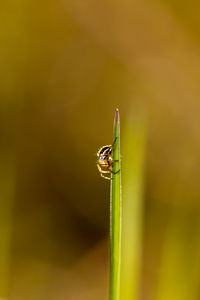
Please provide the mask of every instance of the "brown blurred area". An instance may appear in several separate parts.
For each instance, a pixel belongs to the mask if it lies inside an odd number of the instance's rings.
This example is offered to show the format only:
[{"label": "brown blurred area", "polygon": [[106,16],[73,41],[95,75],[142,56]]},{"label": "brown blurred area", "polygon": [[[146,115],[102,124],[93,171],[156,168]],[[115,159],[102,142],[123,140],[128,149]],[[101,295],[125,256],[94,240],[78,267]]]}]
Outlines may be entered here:
[{"label": "brown blurred area", "polygon": [[102,145],[111,143],[114,111],[117,106],[120,110],[122,127],[130,108],[134,108],[136,114],[142,111],[147,115],[148,133],[145,177],[144,251],[143,256],[141,298],[145,300],[154,300],[154,287],[156,283],[163,236],[171,215],[175,213],[187,229],[186,238],[195,247],[200,245],[197,237],[200,231],[200,167],[200,101],[200,71],[199,4],[193,0],[189,3],[177,1],[99,1],[36,1],[1,1],[0,8],[0,38],[1,42],[0,57],[0,151],[1,170],[0,177],[1,203],[1,248],[2,266],[0,274],[2,295],[14,300],[45,300],[90,300],[107,299],[108,279],[109,183],[101,179],[96,168],[96,150]]}]

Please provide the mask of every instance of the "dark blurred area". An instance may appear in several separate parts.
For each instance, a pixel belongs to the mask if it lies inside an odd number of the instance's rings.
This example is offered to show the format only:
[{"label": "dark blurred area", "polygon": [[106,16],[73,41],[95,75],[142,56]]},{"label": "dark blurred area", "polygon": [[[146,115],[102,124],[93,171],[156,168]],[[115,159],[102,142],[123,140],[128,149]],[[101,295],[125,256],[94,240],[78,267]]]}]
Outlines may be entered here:
[{"label": "dark blurred area", "polygon": [[[168,261],[177,261],[182,253],[185,264],[180,266],[180,274],[183,270],[193,282],[193,295],[180,300],[200,299],[200,184],[200,120],[200,85],[200,39],[199,2],[172,1],[99,1],[35,1],[0,1],[0,38],[1,42],[0,57],[0,152],[1,169],[0,178],[1,204],[0,209],[1,238],[0,245],[0,296],[6,299],[53,300],[73,300],[108,299],[108,279],[109,183],[101,178],[96,167],[96,150],[102,145],[112,143],[114,108],[119,107],[123,134],[123,123],[131,107],[136,113],[145,112],[147,120],[147,144],[145,166],[145,200],[142,272],[141,279],[141,300],[169,300],[169,296],[160,282],[164,278],[171,278]],[[179,300],[172,293],[171,299]],[[188,282],[185,276],[182,282]]]}]

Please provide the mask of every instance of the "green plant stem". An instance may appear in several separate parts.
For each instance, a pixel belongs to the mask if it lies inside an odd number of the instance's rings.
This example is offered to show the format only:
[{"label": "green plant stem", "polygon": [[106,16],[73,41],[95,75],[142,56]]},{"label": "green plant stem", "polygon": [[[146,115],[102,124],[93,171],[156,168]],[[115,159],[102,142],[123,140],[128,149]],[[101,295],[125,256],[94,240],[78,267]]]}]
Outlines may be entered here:
[{"label": "green plant stem", "polygon": [[115,115],[114,124],[114,134],[113,157],[113,172],[117,172],[116,174],[112,174],[111,183],[110,208],[110,300],[119,300],[120,294],[120,276],[121,254],[121,186],[120,153],[120,129],[119,112],[117,108]]}]

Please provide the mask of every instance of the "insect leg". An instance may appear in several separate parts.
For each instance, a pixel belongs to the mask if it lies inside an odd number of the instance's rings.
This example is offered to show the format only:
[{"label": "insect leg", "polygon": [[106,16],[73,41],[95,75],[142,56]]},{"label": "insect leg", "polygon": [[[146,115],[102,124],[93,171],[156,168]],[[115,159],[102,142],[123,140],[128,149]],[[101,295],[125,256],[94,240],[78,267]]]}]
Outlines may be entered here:
[{"label": "insect leg", "polygon": [[100,176],[106,179],[110,180],[110,177],[107,177],[103,174],[108,173],[110,174],[110,170],[104,171],[104,169],[103,171],[101,167],[97,162],[97,166],[100,173]]},{"label": "insect leg", "polygon": [[119,170],[115,172],[111,170],[110,171],[112,174],[116,174],[120,172],[120,168]]},{"label": "insect leg", "polygon": [[110,170],[104,171],[106,170],[102,170],[101,166],[97,163],[97,166],[100,173],[110,173]]},{"label": "insect leg", "polygon": [[100,171],[100,176],[106,179],[110,180],[112,178],[104,176]]},{"label": "insect leg", "polygon": [[113,140],[112,148],[113,148],[116,141],[118,137],[115,137],[114,142]]},{"label": "insect leg", "polygon": [[111,166],[110,165],[109,170],[112,174],[116,174],[120,172],[120,168],[119,170],[115,172],[111,169],[113,167]]}]

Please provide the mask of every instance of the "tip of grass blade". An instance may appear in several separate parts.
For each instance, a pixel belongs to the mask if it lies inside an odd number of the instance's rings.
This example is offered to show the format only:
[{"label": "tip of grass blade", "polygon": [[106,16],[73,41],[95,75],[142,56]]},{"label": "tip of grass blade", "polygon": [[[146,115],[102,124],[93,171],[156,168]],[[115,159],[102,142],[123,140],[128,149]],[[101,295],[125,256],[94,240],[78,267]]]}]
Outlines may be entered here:
[{"label": "tip of grass blade", "polygon": [[119,119],[119,109],[117,108],[115,112],[115,124]]},{"label": "tip of grass blade", "polygon": [[115,139],[117,137],[118,139],[119,132],[118,134],[119,122],[119,111],[117,108],[115,112],[114,125],[114,133]]}]

